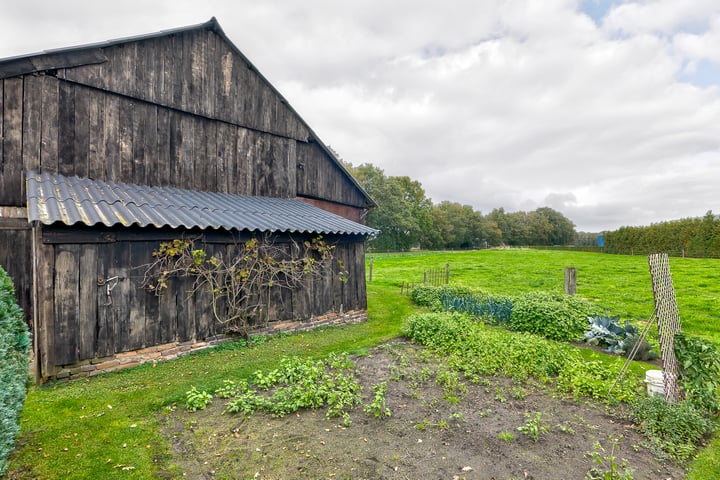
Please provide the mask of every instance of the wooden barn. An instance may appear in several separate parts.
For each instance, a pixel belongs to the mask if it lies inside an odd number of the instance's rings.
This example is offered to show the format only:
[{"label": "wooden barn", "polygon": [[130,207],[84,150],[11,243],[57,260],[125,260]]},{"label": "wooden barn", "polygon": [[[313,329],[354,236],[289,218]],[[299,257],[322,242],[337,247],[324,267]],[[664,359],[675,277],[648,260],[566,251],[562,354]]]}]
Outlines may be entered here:
[{"label": "wooden barn", "polygon": [[266,329],[291,329],[366,319],[364,240],[376,231],[362,224],[365,213],[375,205],[344,167],[279,93],[232,44],[214,18],[204,24],[142,36],[0,60],[0,264],[11,274],[33,333],[37,379],[85,376],[203,348],[223,339],[224,330],[209,311],[208,296],[201,291],[190,293],[187,280],[177,279],[161,297],[143,288],[141,267],[151,262],[160,242],[191,236],[211,251],[226,249],[233,243],[262,236],[289,247],[320,236],[334,248],[348,275],[342,282],[337,270],[304,284],[299,290],[274,292],[262,326]]}]

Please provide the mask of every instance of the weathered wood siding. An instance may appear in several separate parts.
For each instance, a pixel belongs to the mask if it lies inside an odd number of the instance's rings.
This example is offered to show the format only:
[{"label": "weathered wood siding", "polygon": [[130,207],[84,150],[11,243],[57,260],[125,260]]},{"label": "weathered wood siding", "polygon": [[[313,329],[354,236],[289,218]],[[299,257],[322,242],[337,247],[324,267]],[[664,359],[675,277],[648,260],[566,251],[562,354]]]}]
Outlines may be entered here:
[{"label": "weathered wood siding", "polygon": [[[53,274],[46,280],[51,283],[38,290],[40,310],[38,331],[44,376],[52,375],[57,366],[73,364],[86,359],[109,356],[119,353],[176,341],[202,340],[223,332],[223,326],[214,319],[210,306],[210,295],[204,291],[190,293],[191,282],[187,279],[172,279],[166,292],[159,297],[141,287],[144,270],[141,266],[152,262],[152,251],[158,248],[160,241],[179,237],[177,232],[149,234],[142,230],[50,229],[44,227],[37,255],[55,266],[44,270]],[[278,289],[271,292],[268,320],[304,320],[331,312],[366,309],[364,270],[358,271],[364,260],[364,245],[356,239],[324,237],[336,246],[336,255],[349,271],[348,282],[341,282],[335,265],[333,272],[320,279],[308,280],[306,288],[290,291]],[[230,236],[214,234],[204,240],[209,253],[229,249]],[[287,254],[293,252],[291,244],[287,243]],[[117,276],[119,281],[106,281]],[[303,237],[295,237],[301,245]],[[108,296],[108,284],[112,287]]]},{"label": "weathered wood siding", "polygon": [[31,253],[32,239],[32,232],[29,225],[21,219],[9,219],[0,217],[0,266],[8,273],[14,284],[16,296],[19,306],[22,308],[28,323],[32,315],[32,257]]},{"label": "weathered wood siding", "polygon": [[0,130],[4,132],[0,140],[0,205],[22,206],[25,202],[25,171],[31,170],[130,183],[291,198],[305,196],[361,209],[367,207],[367,200],[345,173],[314,139],[308,127],[286,102],[223,37],[209,29],[196,29],[162,37],[138,40],[97,49],[108,59],[104,62],[40,72],[0,80]]}]

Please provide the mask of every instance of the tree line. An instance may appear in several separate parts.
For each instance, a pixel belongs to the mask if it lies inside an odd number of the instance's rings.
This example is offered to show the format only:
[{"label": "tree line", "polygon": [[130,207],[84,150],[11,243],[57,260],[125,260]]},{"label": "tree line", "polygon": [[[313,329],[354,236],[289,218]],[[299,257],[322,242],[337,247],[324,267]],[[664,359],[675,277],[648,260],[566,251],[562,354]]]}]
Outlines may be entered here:
[{"label": "tree line", "polygon": [[465,249],[501,246],[566,245],[573,243],[577,238],[574,224],[561,213],[548,207],[542,207],[530,212],[507,212],[502,208],[497,208],[485,215],[468,205],[445,201],[435,204],[426,195],[420,183],[405,176],[386,176],[383,170],[368,163],[357,166],[345,163],[345,165],[358,182],[377,203],[378,207],[368,211],[367,225],[380,230],[379,234],[369,242],[369,248],[379,251],[406,251],[415,247],[426,249]]},{"label": "tree line", "polygon": [[605,251],[609,253],[628,254],[646,254],[662,252],[674,256],[680,256],[710,258],[720,258],[720,216],[714,215],[712,211],[708,211],[703,217],[688,218],[637,227],[622,227],[617,230],[604,233]]}]

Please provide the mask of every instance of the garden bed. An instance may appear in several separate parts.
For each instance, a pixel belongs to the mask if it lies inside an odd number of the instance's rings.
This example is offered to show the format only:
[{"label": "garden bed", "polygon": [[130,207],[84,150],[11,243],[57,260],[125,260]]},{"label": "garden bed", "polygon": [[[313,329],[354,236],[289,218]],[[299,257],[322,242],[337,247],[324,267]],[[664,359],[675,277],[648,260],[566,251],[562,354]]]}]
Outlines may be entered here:
[{"label": "garden bed", "polygon": [[[163,429],[173,446],[172,466],[181,470],[186,478],[247,478],[270,479],[295,478],[403,479],[407,478],[534,479],[583,478],[594,464],[592,452],[607,463],[601,470],[608,471],[613,439],[617,439],[614,455],[618,457],[618,468],[622,473],[621,460],[626,459],[635,479],[682,479],[685,469],[675,464],[661,461],[644,447],[645,440],[621,414],[619,408],[608,410],[605,406],[558,397],[548,389],[531,381],[520,384],[500,377],[487,377],[476,383],[465,381],[461,375],[450,381],[441,374],[447,372],[441,359],[427,354],[424,349],[404,342],[395,342],[372,350],[367,356],[355,357],[355,372],[363,388],[363,404],[373,398],[372,386],[387,382],[385,401],[392,415],[378,417],[365,413],[362,404],[349,411],[349,427],[340,417],[326,418],[325,410],[302,410],[278,419],[258,412],[250,416],[223,413],[227,400],[215,398],[205,410],[190,413],[181,406],[163,413]],[[517,428],[524,427],[529,434],[537,412],[540,418],[537,442]],[[598,449],[597,441],[605,450]]]}]

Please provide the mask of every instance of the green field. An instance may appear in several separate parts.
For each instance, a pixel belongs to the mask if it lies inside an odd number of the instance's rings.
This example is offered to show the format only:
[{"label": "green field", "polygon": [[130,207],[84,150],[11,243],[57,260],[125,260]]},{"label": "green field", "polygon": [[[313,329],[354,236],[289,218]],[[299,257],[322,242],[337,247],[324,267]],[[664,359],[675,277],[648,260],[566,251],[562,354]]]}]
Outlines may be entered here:
[{"label": "green field", "polygon": [[[583,253],[524,250],[490,250],[477,252],[443,253],[373,254],[373,282],[368,287],[369,321],[363,324],[319,330],[315,332],[277,337],[251,348],[238,344],[230,344],[176,361],[144,366],[76,382],[30,389],[22,416],[22,434],[17,448],[10,460],[8,478],[20,479],[91,478],[175,478],[183,475],[173,470],[168,460],[171,447],[158,428],[159,418],[176,405],[180,409],[185,392],[192,387],[212,391],[228,378],[246,377],[256,370],[271,368],[283,355],[322,356],[338,351],[360,352],[399,335],[405,317],[415,310],[408,297],[399,295],[402,282],[422,282],[424,268],[451,266],[451,282],[481,287],[491,292],[509,294],[535,290],[562,292],[564,266],[575,266],[578,272],[578,294],[594,302],[604,311],[634,320],[647,319],[653,311],[653,299],[646,258]],[[684,331],[720,342],[720,260],[674,259],[670,262]],[[717,437],[692,464],[689,479],[720,478],[720,442]]]},{"label": "green field", "polygon": [[[632,321],[647,320],[655,310],[647,257],[560,251],[514,249],[464,252],[425,252],[401,254],[369,254],[373,262],[373,287],[396,287],[399,293],[402,282],[422,282],[424,268],[441,267],[450,264],[451,282],[484,289],[492,293],[509,295],[538,290],[563,293],[564,267],[575,267],[577,271],[577,294],[595,303],[601,313],[607,312]],[[720,260],[709,259],[670,258],[670,265],[683,331],[720,343]]]}]

